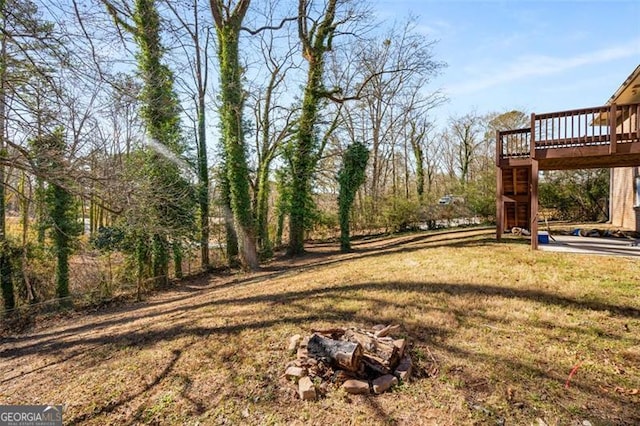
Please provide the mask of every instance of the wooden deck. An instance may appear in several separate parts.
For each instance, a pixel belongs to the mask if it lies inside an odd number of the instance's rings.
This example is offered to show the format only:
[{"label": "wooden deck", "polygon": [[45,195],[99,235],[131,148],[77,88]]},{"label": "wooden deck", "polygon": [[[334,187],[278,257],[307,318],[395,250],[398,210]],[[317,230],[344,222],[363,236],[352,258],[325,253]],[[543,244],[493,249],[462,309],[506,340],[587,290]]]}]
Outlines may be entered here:
[{"label": "wooden deck", "polygon": [[538,170],[559,170],[640,166],[640,103],[618,105],[614,104],[589,108],[541,114],[531,114],[531,127],[523,129],[498,131],[496,137],[497,190],[497,239],[501,237],[503,230],[517,226],[532,230],[532,248],[537,249],[538,205]]},{"label": "wooden deck", "polygon": [[640,164],[640,104],[614,105],[543,114],[532,114],[530,128],[497,132],[497,167],[504,168],[528,166],[533,158],[538,161],[540,170],[556,170],[630,166]]}]

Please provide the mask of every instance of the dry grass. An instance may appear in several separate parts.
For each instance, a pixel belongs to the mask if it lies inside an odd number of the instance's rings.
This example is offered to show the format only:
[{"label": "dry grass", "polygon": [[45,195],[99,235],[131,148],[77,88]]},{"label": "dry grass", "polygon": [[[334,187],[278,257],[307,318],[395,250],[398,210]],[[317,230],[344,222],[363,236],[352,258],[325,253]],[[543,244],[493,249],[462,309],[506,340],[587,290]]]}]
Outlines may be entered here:
[{"label": "dry grass", "polygon": [[[342,424],[536,424],[541,420],[549,424],[640,424],[640,377],[640,298],[637,260],[528,251],[528,246],[515,240],[497,244],[490,231],[420,234],[358,242],[354,254],[340,255],[333,244],[316,244],[302,259],[276,261],[259,273],[187,282],[172,291],[158,294],[143,303],[121,306],[44,322],[28,334],[4,338],[0,347],[0,403],[65,403],[65,421],[74,424]],[[402,324],[402,333],[413,342],[411,351],[418,368],[417,378],[382,396],[350,396],[334,390],[327,397],[312,403],[299,401],[281,375],[287,359],[286,343],[288,336],[318,328],[352,325],[363,327],[392,322]],[[578,365],[568,389],[565,385],[571,369]]]}]

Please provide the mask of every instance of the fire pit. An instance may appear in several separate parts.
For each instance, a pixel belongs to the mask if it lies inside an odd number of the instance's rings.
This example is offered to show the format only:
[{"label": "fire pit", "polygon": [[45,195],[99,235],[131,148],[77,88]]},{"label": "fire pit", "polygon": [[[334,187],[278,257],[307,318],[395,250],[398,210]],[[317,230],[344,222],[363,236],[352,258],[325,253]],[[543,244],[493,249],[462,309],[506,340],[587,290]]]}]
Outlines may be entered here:
[{"label": "fire pit", "polygon": [[400,382],[408,380],[412,370],[412,361],[407,351],[407,339],[395,339],[391,335],[399,329],[399,325],[376,325],[370,331],[353,327],[324,330],[316,330],[310,335],[303,338],[301,335],[292,336],[289,341],[289,351],[296,354],[296,359],[288,363],[284,374],[287,379],[297,383],[299,397],[304,400],[314,400],[320,395],[326,394],[330,389],[342,387],[346,392],[353,394],[379,394],[387,391]]}]

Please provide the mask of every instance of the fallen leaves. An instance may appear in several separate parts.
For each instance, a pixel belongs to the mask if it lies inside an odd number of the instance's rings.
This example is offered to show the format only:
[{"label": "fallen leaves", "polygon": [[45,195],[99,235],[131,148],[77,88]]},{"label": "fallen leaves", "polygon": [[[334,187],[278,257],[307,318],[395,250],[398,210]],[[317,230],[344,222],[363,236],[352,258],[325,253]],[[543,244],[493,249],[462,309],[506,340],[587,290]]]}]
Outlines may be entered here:
[{"label": "fallen leaves", "polygon": [[636,388],[627,388],[620,386],[614,386],[608,387],[600,385],[599,386],[600,390],[605,393],[615,393],[629,395],[636,395],[640,394],[640,389]]}]

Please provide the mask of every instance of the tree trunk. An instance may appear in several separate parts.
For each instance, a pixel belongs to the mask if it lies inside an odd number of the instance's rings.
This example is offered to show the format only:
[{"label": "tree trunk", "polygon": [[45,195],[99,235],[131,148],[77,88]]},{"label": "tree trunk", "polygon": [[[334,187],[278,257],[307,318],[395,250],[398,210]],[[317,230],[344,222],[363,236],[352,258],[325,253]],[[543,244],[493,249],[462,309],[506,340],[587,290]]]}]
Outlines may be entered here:
[{"label": "tree trunk", "polygon": [[[31,194],[27,195],[27,182],[28,178],[26,173],[22,172],[20,188],[20,206],[22,218],[21,219],[22,232],[21,251],[21,261],[24,268],[28,261],[28,242],[29,220],[29,210]],[[22,272],[22,279],[24,282],[27,293],[27,299],[30,304],[37,302],[37,297],[32,284],[26,273]]]},{"label": "tree trunk", "polygon": [[209,238],[210,234],[209,213],[210,209],[209,198],[209,182],[207,148],[206,129],[206,117],[205,113],[206,99],[206,92],[208,76],[208,58],[207,51],[209,38],[206,37],[204,49],[204,62],[202,56],[202,51],[200,47],[199,19],[198,14],[197,2],[193,2],[193,21],[196,29],[190,33],[194,43],[195,53],[195,78],[197,85],[198,93],[197,116],[197,130],[198,134],[197,147],[198,173],[199,184],[198,191],[198,201],[200,213],[200,232],[201,266],[203,270],[208,270],[210,266]]},{"label": "tree trunk", "polygon": [[183,272],[182,268],[183,254],[181,245],[177,242],[173,242],[172,246],[174,266],[175,272],[175,278],[179,279],[183,278]]},{"label": "tree trunk", "polygon": [[305,219],[308,215],[311,179],[315,168],[318,151],[318,145],[314,131],[318,116],[319,105],[324,96],[325,90],[322,83],[322,79],[324,71],[324,53],[330,49],[331,40],[336,29],[334,22],[336,7],[336,0],[329,0],[325,6],[324,15],[320,21],[315,23],[311,30],[307,30],[306,1],[300,0],[298,22],[299,37],[302,44],[303,55],[309,64],[306,83],[303,96],[301,115],[298,124],[298,133],[291,160],[292,172],[292,184],[289,245],[288,251],[289,255],[297,255],[304,252]]},{"label": "tree trunk", "polygon": [[[56,184],[49,183],[47,202],[52,223],[53,243],[53,248],[57,258],[55,278],[56,282],[56,297],[60,299],[60,306],[64,308],[72,306],[72,302],[69,298],[70,294],[69,285],[69,256],[71,252],[71,245],[72,239],[76,234],[73,223],[75,218],[72,219],[71,213],[73,206],[73,196],[64,188]],[[59,145],[55,147],[61,150],[63,147],[63,142],[60,135],[55,135],[56,141]],[[56,165],[59,170],[59,163]]]},{"label": "tree trunk", "polygon": [[268,159],[264,159],[260,169],[260,174],[258,180],[257,201],[256,206],[258,246],[261,254],[264,258],[272,257],[273,252],[268,231],[269,193],[269,174],[270,162]]},{"label": "tree trunk", "polygon": [[[0,53],[0,288],[1,286],[5,310],[9,310],[14,308],[15,302],[11,266],[11,259],[10,252],[6,238],[6,204],[5,181],[5,169],[6,145],[4,140],[6,123],[5,117],[6,111],[5,105],[6,97],[5,89],[6,63],[7,52],[6,47],[6,36],[2,34]],[[5,4],[5,0],[0,0],[0,9],[4,13]],[[4,29],[4,16],[1,16],[3,27]]]},{"label": "tree trunk", "polygon": [[229,181],[231,205],[235,223],[239,234],[240,256],[243,267],[249,270],[257,270],[259,266],[255,242],[255,225],[251,207],[249,175],[244,138],[242,113],[244,100],[244,95],[242,89],[242,68],[239,62],[238,49],[240,27],[250,1],[242,1],[235,7],[231,16],[224,21],[222,15],[222,4],[218,1],[211,1],[212,12],[214,16],[218,38],[218,54],[220,66],[221,94],[221,120],[227,164],[227,177]]},{"label": "tree trunk", "polygon": [[158,234],[154,234],[152,241],[152,271],[154,280],[156,287],[165,287],[168,285],[169,255],[169,243],[167,240],[166,236]]},{"label": "tree trunk", "polygon": [[414,151],[416,158],[416,191],[421,204],[424,200],[424,185],[425,181],[424,162],[424,155],[423,151],[420,146],[416,144]]},{"label": "tree trunk", "polygon": [[226,159],[222,164],[222,169],[219,176],[221,195],[221,201],[225,226],[225,238],[227,262],[230,267],[236,266],[238,251],[238,239],[232,213],[230,189],[226,169]]},{"label": "tree trunk", "polygon": [[372,163],[371,186],[370,194],[372,203],[371,210],[372,217],[375,217],[377,210],[378,193],[379,189],[380,171],[379,152],[380,146],[379,125],[375,124],[373,128],[372,141]]},{"label": "tree trunk", "polygon": [[307,196],[308,194],[306,182],[306,178],[294,175],[292,185],[291,209],[289,219],[289,239],[288,254],[294,256],[304,253],[304,241],[306,209],[307,209]]},{"label": "tree trunk", "polygon": [[323,68],[323,62],[320,55],[320,60],[310,60],[306,87],[304,92],[302,112],[299,122],[299,127],[292,160],[292,186],[288,254],[297,255],[304,252],[305,219],[308,215],[308,200],[310,196],[310,181],[313,173],[314,165],[312,161],[315,145],[315,138],[314,129],[317,118],[318,106],[320,99],[318,92],[321,83]]},{"label": "tree trunk", "polygon": [[198,97],[198,175],[199,181],[198,194],[198,198],[200,214],[200,227],[201,265],[205,271],[210,267],[209,246],[209,236],[210,232],[209,221],[209,180],[206,147],[205,102],[205,94],[201,90]]},{"label": "tree trunk", "polygon": [[38,244],[40,247],[44,247],[45,241],[45,231],[46,225],[45,226],[46,217],[45,219],[46,214],[45,210],[44,199],[43,199],[45,190],[44,186],[44,182],[42,178],[36,177],[35,211],[36,211],[37,239]]}]

